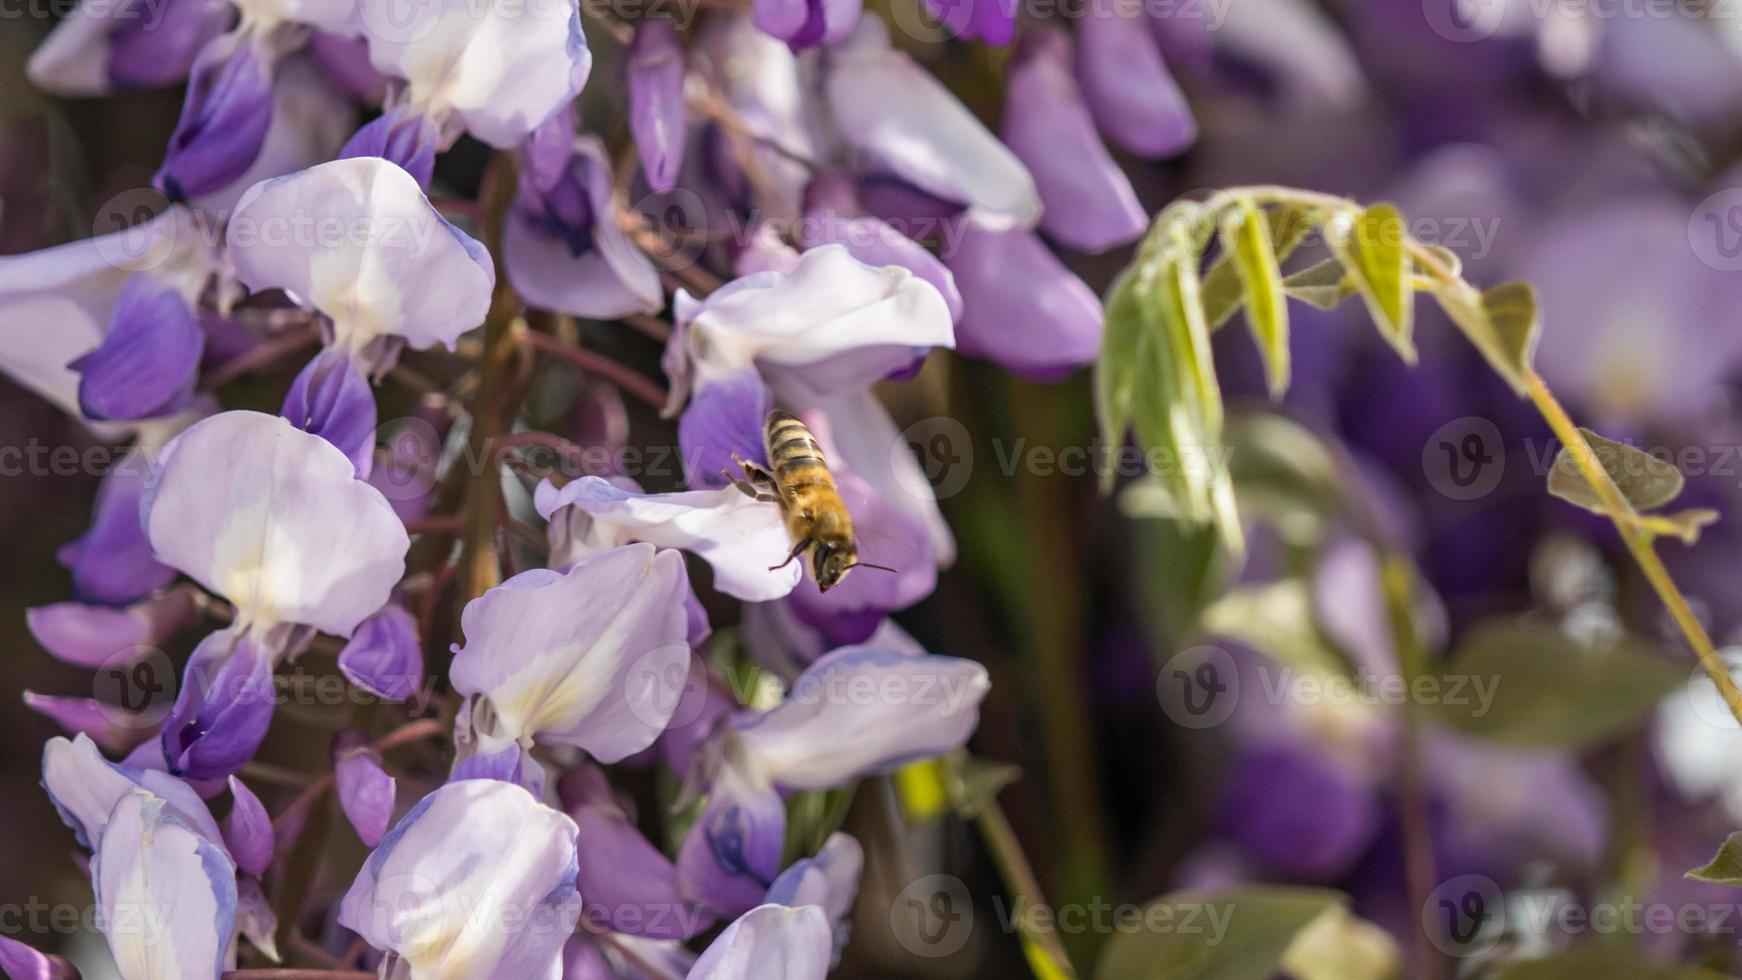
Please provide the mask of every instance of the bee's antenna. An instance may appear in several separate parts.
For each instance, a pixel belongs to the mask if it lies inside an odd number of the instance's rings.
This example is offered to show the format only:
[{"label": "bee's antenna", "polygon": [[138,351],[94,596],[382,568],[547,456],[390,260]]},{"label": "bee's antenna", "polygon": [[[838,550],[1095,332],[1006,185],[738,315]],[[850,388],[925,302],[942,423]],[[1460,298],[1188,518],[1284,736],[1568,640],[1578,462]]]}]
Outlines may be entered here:
[{"label": "bee's antenna", "polygon": [[855,563],[853,567],[860,568],[869,568],[894,573],[899,573],[899,569],[860,561]]}]

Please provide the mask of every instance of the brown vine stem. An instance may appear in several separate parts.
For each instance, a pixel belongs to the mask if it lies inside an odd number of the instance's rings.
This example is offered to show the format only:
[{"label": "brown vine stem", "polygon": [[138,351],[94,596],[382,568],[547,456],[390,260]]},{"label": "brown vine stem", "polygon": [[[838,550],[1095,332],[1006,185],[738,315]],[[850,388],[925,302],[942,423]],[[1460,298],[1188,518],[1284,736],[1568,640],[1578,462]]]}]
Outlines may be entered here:
[{"label": "brown vine stem", "polygon": [[[1424,908],[1434,886],[1435,873],[1430,821],[1422,769],[1422,723],[1420,703],[1411,697],[1402,707],[1403,727],[1400,804],[1405,844],[1405,873],[1411,908]],[[1393,643],[1407,689],[1415,690],[1417,679],[1428,672],[1427,655],[1421,644],[1415,621],[1416,573],[1408,561],[1375,538],[1373,544],[1378,556],[1381,589]],[[1433,980],[1442,973],[1424,927],[1413,930],[1413,942],[1416,964],[1424,980]]]},{"label": "brown vine stem", "polygon": [[[419,719],[400,726],[373,743],[373,749],[383,753],[401,745],[442,734],[445,730],[443,723],[434,719]],[[310,806],[332,786],[335,778],[330,770],[310,783],[273,821],[274,830],[280,830],[292,815]]]},{"label": "brown vine stem", "polygon": [[[514,412],[511,390],[518,352],[516,323],[520,305],[501,260],[502,225],[514,197],[516,178],[512,157],[499,151],[486,174],[482,196],[485,243],[491,255],[496,257],[496,286],[485,322],[479,387],[472,401],[472,426],[469,435],[470,459],[489,460],[492,441],[510,429]],[[460,561],[464,599],[475,598],[501,582],[500,560],[496,546],[496,518],[502,493],[500,475],[494,466],[481,466],[470,475],[461,510],[462,528]]]}]

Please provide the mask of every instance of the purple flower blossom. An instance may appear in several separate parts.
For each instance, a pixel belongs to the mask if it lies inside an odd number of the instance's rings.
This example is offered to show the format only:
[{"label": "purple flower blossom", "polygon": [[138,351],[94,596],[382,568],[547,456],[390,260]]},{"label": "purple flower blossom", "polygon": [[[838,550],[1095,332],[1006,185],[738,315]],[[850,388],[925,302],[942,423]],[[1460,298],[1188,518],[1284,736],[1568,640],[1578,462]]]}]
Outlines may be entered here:
[{"label": "purple flower blossom", "polygon": [[188,825],[165,800],[145,790],[129,790],[116,803],[103,830],[92,863],[92,882],[110,951],[122,980],[191,980],[202,977],[218,978],[223,971],[234,932],[238,897],[234,865],[221,846]]},{"label": "purple flower blossom", "polygon": [[349,729],[340,733],[333,744],[333,768],[337,793],[342,810],[364,844],[374,848],[386,833],[393,814],[396,788],[396,780],[386,772],[379,755],[357,731]]},{"label": "purple flower blossom", "polygon": [[687,125],[684,97],[685,62],[682,37],[669,21],[654,16],[642,21],[636,28],[626,69],[631,129],[648,184],[654,191],[669,191],[675,184],[684,155]]}]

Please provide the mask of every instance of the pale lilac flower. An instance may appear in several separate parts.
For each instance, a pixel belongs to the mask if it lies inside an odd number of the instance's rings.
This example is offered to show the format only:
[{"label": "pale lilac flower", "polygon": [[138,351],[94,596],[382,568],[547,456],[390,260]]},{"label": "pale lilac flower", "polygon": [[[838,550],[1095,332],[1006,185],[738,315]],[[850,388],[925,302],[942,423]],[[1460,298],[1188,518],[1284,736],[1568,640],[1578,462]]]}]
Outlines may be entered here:
[{"label": "pale lilac flower", "polygon": [[689,654],[684,603],[687,581],[680,555],[639,542],[592,555],[564,573],[541,569],[524,572],[469,603],[461,616],[465,643],[457,648],[450,675],[455,691],[472,697],[471,722],[481,757],[538,740],[582,747],[601,762],[615,762],[650,745],[672,715]]},{"label": "pale lilac flower", "polygon": [[58,813],[82,845],[95,848],[117,803],[129,792],[140,788],[166,801],[170,809],[182,822],[216,844],[224,839],[204,802],[187,782],[159,770],[112,763],[105,759],[90,738],[80,735],[70,740],[58,737],[48,740],[43,749],[42,783]]},{"label": "pale lilac flower", "polygon": [[216,980],[224,970],[234,932],[238,897],[234,865],[221,846],[189,826],[163,798],[135,788],[122,796],[109,814],[92,862],[92,883],[110,951],[122,980],[194,980],[205,976]]},{"label": "pale lilac flower", "polygon": [[[962,316],[962,299],[949,269],[924,246],[881,219],[864,213],[858,202],[852,181],[843,175],[831,172],[819,176],[807,190],[807,211],[800,229],[806,248],[827,244],[844,245],[855,259],[873,267],[902,266],[933,285],[944,299],[954,322]],[[739,275],[747,274],[747,270],[737,269]]]},{"label": "pale lilac flower", "polygon": [[685,62],[682,36],[670,22],[658,17],[649,17],[639,22],[630,48],[626,70],[631,130],[648,184],[656,192],[668,191],[674,186],[683,160],[688,126],[684,97]]},{"label": "pale lilac flower", "polygon": [[415,349],[454,344],[460,335],[482,323],[494,285],[494,268],[482,246],[446,222],[428,201],[415,179],[399,166],[379,158],[365,157],[334,161],[255,186],[240,202],[227,230],[228,251],[238,278],[252,290],[280,288],[331,319],[334,347],[379,358],[379,345],[397,338]]},{"label": "pale lilac flower", "polygon": [[936,288],[900,266],[874,268],[857,261],[841,246],[822,246],[806,251],[791,273],[763,273],[735,280],[700,301],[680,290],[675,303],[677,324],[662,361],[672,382],[672,400],[667,409],[674,413],[691,393],[753,368],[759,370],[777,392],[823,393],[866,387],[912,359],[912,348],[954,346],[950,312]]},{"label": "pale lilac flower", "polygon": [[422,687],[424,675],[424,655],[416,620],[404,607],[390,604],[362,622],[338,656],[338,667],[352,685],[389,701],[403,701],[413,698]]},{"label": "pale lilac flower", "polygon": [[[693,52],[695,70],[710,83],[755,139],[747,139],[719,131],[718,137],[749,157],[761,176],[757,203],[762,213],[774,222],[795,222],[802,212],[804,188],[812,176],[808,168],[787,153],[803,159],[818,159],[827,141],[811,100],[820,77],[814,60],[798,58],[785,43],[757,29],[748,15],[710,17]],[[738,170],[729,153],[720,153],[715,165]]]},{"label": "pale lilac flower", "polygon": [[395,826],[366,861],[339,906],[338,922],[388,955],[380,975],[391,980],[513,980],[561,977],[561,948],[574,929],[583,904],[576,889],[577,827],[568,816],[542,804],[522,787],[490,779],[469,779],[445,784],[414,806]]},{"label": "pale lilac flower", "polygon": [[1073,57],[1068,36],[1058,28],[1044,27],[1026,36],[1009,64],[1001,137],[1030,171],[1045,207],[1039,225],[1050,238],[1079,251],[1098,252],[1136,240],[1149,220],[1128,179],[1102,143],[1073,73]]},{"label": "pale lilac flower", "polygon": [[337,794],[342,810],[364,844],[373,847],[380,843],[387,830],[393,814],[397,781],[385,770],[380,756],[359,732],[348,728],[336,737],[333,747],[333,769]]},{"label": "pale lilac flower", "polygon": [[[664,296],[657,273],[650,261],[632,244],[618,223],[621,210],[611,190],[611,167],[602,143],[594,136],[574,136],[568,131],[566,147],[539,148],[540,165],[526,167],[503,232],[503,262],[516,289],[529,305],[586,318],[613,319],[633,313],[655,313],[663,307]],[[567,131],[566,117],[558,116],[551,128]],[[565,139],[561,132],[550,137],[553,141]]]},{"label": "pale lilac flower", "polygon": [[111,703],[92,698],[47,695],[26,689],[22,695],[22,701],[27,708],[53,721],[67,734],[88,736],[103,750],[115,753],[126,753],[151,736],[152,732],[138,717],[120,711]]},{"label": "pale lilac flower", "polygon": [[818,660],[794,682],[785,700],[767,712],[736,719],[715,745],[702,773],[709,799],[681,846],[678,859],[679,883],[686,896],[723,915],[741,912],[754,906],[774,883],[786,824],[780,791],[830,788],[952,750],[963,745],[977,724],[979,704],[989,686],[985,669],[973,661],[865,647],[844,647]]},{"label": "pale lilac flower", "polygon": [[156,556],[235,605],[237,629],[263,633],[280,624],[303,624],[344,638],[364,619],[381,608],[401,575],[409,538],[380,492],[356,478],[352,463],[328,442],[297,429],[281,417],[234,410],[216,415],[189,428],[163,452],[141,512]]},{"label": "pale lilac flower", "polygon": [[783,980],[823,980],[829,968],[831,957],[830,925],[822,908],[810,905],[792,908],[777,904],[765,904],[751,909],[725,929],[701,955],[686,976],[686,980],[757,980],[764,977],[779,977]]},{"label": "pale lilac flower", "polygon": [[564,565],[634,541],[693,552],[713,567],[715,589],[737,598],[753,601],[773,600],[791,592],[803,573],[797,562],[779,569],[791,546],[778,508],[750,497],[733,487],[662,494],[645,494],[624,477],[611,482],[597,477],[583,477],[559,489],[543,480],[535,492],[535,507],[550,524],[552,565]]},{"label": "pale lilac flower", "polygon": [[833,950],[830,966],[836,965],[850,935],[849,915],[857,895],[864,862],[863,849],[855,838],[837,831],[831,834],[814,856],[796,861],[781,873],[769,890],[767,898],[768,903],[791,907],[816,906],[824,910],[833,931]]},{"label": "pale lilac flower", "polygon": [[550,2],[516,3],[494,0],[481,5],[464,0],[442,0],[408,9],[392,0],[358,0],[357,11],[375,69],[405,82],[395,102],[430,118],[442,135],[441,146],[450,145],[462,130],[499,149],[510,149],[571,102],[584,86],[592,61],[575,6]]},{"label": "pale lilac flower", "polygon": [[1001,227],[1031,227],[1040,217],[1042,206],[1033,180],[1026,168],[950,91],[903,52],[892,47],[880,18],[862,18],[852,36],[831,51],[825,91],[839,138],[880,166],[934,196],[962,204],[982,220]]}]

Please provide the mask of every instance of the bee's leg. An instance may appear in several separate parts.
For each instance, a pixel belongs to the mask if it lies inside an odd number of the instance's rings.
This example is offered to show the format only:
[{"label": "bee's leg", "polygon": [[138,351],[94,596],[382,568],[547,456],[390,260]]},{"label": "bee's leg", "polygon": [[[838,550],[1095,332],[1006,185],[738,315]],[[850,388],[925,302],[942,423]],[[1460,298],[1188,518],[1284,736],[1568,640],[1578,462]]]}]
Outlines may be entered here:
[{"label": "bee's leg", "polygon": [[727,479],[742,492],[762,502],[780,502],[773,476],[760,467],[741,459],[735,452],[731,457],[743,470],[746,480],[737,479],[728,471],[722,471]]},{"label": "bee's leg", "polygon": [[777,565],[769,567],[769,571],[779,570],[790,564],[796,559],[809,547],[811,543],[810,539],[806,538],[796,543],[787,557],[785,561]]}]

